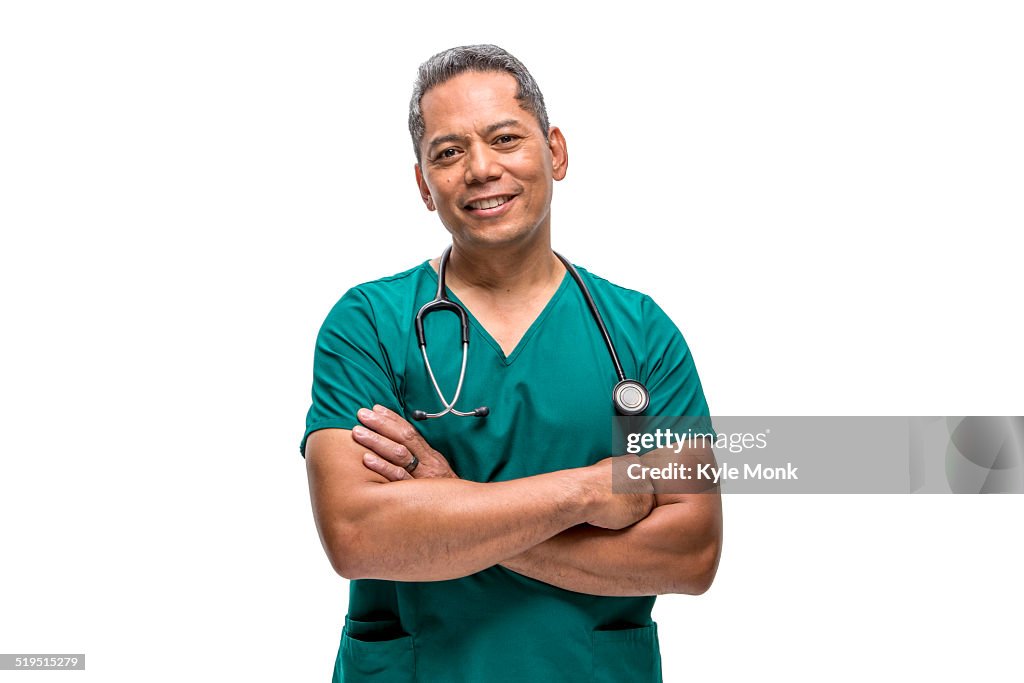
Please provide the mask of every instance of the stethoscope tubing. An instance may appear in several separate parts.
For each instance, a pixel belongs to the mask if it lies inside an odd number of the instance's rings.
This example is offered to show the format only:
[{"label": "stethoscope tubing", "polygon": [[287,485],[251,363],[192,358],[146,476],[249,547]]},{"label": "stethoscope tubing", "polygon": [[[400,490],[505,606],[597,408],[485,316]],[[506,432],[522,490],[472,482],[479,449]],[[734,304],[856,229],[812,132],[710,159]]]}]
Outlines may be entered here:
[{"label": "stethoscope tubing", "polygon": [[[469,316],[465,308],[448,297],[446,289],[446,269],[452,248],[450,244],[442,254],[438,269],[438,287],[434,298],[419,309],[414,320],[417,339],[430,380],[444,409],[435,413],[427,413],[421,410],[413,410],[411,416],[417,420],[441,417],[449,413],[464,417],[484,417],[490,413],[486,405],[467,412],[459,411],[454,407],[461,395],[467,366],[469,338]],[[446,310],[456,313],[460,318],[462,342],[462,360],[457,388],[453,398],[449,403],[441,390],[431,366],[427,352],[424,325],[424,318],[431,312]],[[558,252],[552,252],[563,264],[575,282],[598,328],[613,363],[618,380],[613,390],[613,403],[620,415],[635,415],[643,413],[649,402],[649,393],[640,382],[626,378],[621,362],[600,312],[589,290],[576,268]]]},{"label": "stethoscope tubing", "polygon": [[583,281],[577,270],[567,259],[557,252],[552,252],[564,265],[577,284],[598,327],[613,362],[619,382],[626,379],[620,360],[599,310],[588,288]]}]

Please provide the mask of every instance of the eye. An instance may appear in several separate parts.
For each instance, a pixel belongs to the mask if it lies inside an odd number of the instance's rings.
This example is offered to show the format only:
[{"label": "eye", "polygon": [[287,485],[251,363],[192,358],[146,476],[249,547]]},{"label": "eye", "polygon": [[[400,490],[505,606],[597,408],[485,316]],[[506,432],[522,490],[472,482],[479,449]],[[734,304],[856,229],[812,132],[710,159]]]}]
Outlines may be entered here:
[{"label": "eye", "polygon": [[459,148],[445,148],[439,152],[433,157],[433,161],[438,162],[445,162],[456,158],[459,154]]},{"label": "eye", "polygon": [[510,134],[503,134],[495,139],[495,143],[499,145],[507,145],[512,143],[518,140],[518,136]]}]

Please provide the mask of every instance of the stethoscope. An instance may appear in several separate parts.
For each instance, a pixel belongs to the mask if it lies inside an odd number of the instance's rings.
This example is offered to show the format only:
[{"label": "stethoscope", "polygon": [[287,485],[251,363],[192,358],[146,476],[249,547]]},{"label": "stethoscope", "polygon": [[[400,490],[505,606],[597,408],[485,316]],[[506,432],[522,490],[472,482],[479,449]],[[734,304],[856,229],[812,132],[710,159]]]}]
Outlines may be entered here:
[{"label": "stethoscope", "polygon": [[[446,269],[451,249],[449,245],[442,254],[438,270],[438,285],[435,298],[421,307],[414,318],[417,338],[427,372],[444,409],[436,413],[430,413],[420,410],[413,410],[410,415],[416,420],[441,417],[449,413],[462,417],[486,417],[490,409],[484,405],[469,412],[458,411],[454,406],[458,402],[464,382],[468,355],[469,333],[469,316],[464,307],[449,298],[446,291]],[[441,390],[431,367],[427,353],[423,321],[426,316],[437,311],[451,311],[459,317],[461,325],[462,359],[458,384],[453,399],[449,403]],[[554,252],[573,278],[584,298],[602,336],[616,370],[618,381],[613,390],[612,400],[617,412],[625,416],[640,415],[649,405],[649,392],[641,382],[626,378],[618,355],[599,311],[587,287],[575,267],[560,254]]]}]

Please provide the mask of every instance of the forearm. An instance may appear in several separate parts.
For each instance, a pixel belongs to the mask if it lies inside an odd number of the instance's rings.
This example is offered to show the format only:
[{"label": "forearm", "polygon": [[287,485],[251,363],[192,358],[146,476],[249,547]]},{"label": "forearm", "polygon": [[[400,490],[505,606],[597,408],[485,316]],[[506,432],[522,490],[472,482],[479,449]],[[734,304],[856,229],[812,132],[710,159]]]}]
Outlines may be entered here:
[{"label": "forearm", "polygon": [[[416,478],[409,473],[410,451],[374,432],[327,429],[312,433],[307,444],[307,464],[314,515],[324,548],[337,572],[347,578],[371,578],[408,581],[432,581],[459,578],[493,566],[510,557],[518,555],[565,530],[584,523],[607,529],[622,529],[647,516],[654,502],[653,488],[649,480],[630,482],[615,494],[611,487],[613,463],[621,460],[609,457],[591,465],[502,482],[480,483],[457,479],[445,459],[421,440],[410,424],[388,410],[372,411],[382,419],[375,427],[401,438],[396,429],[415,436],[405,440],[423,456],[414,471],[431,476]],[[374,421],[362,410],[359,417],[366,422]],[[620,458],[640,462],[635,455]]]},{"label": "forearm", "polygon": [[568,590],[596,595],[617,596],[653,595],[668,593],[699,594],[708,589],[717,569],[721,540],[721,518],[717,493],[700,494],[716,497],[712,500],[685,500],[656,507],[648,517],[625,529],[614,531],[583,525],[569,529],[501,563],[507,569]]},{"label": "forearm", "polygon": [[587,519],[588,495],[578,471],[568,470],[515,480],[485,484],[454,479],[429,479],[367,484],[334,508],[328,519],[321,522],[321,532],[336,569],[347,578],[372,578],[405,581],[434,581],[462,577],[481,570],[528,549]]}]

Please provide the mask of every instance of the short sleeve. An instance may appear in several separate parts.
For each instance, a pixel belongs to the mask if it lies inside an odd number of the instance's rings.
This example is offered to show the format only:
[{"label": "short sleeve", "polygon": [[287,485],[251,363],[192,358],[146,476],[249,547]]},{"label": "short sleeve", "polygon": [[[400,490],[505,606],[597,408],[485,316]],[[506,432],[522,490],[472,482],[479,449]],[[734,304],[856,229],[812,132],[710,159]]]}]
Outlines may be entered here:
[{"label": "short sleeve", "polygon": [[641,304],[647,344],[648,373],[643,380],[650,393],[651,401],[646,413],[652,415],[702,417],[709,416],[709,410],[691,353],[680,331],[663,310],[650,297],[645,296]]},{"label": "short sleeve", "polygon": [[361,291],[352,288],[343,296],[328,315],[319,332],[316,343],[313,368],[312,403],[306,417],[306,428],[300,446],[300,452],[303,456],[309,434],[320,429],[329,428],[349,429],[358,424],[356,413],[360,408],[380,404],[397,410],[399,406],[393,374],[379,337],[371,303]]}]

